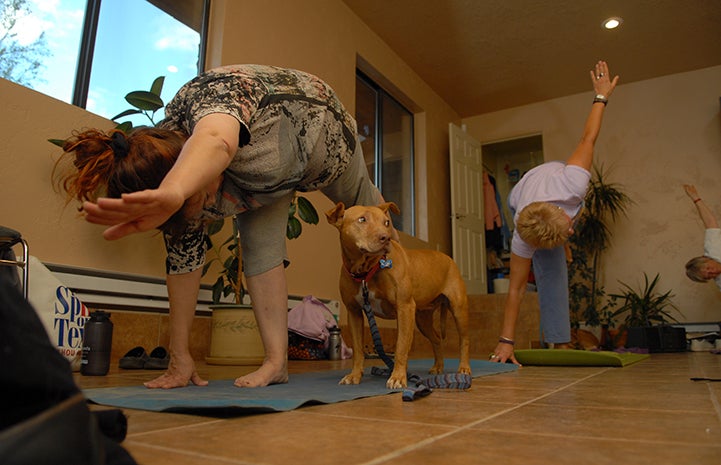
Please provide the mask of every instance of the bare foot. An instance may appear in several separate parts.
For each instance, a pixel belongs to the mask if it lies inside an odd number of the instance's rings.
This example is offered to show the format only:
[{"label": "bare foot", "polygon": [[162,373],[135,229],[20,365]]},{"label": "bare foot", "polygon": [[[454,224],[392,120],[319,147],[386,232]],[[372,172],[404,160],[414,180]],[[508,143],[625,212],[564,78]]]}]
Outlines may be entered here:
[{"label": "bare foot", "polygon": [[235,386],[240,387],[262,387],[274,384],[282,384],[288,382],[288,375],[286,362],[280,365],[280,366],[267,360],[255,371],[237,378],[234,383]]},{"label": "bare foot", "polygon": [[194,362],[190,356],[181,356],[171,355],[170,361],[167,372],[155,379],[144,384],[147,388],[154,389],[160,388],[167,389],[187,386],[191,381],[194,385],[201,386],[205,386],[209,383],[199,376],[195,368]]}]

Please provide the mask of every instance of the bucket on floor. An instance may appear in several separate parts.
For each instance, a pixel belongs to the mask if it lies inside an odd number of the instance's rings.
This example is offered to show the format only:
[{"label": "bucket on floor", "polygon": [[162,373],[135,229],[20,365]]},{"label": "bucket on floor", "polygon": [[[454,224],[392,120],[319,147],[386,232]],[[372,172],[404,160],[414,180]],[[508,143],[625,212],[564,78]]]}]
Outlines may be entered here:
[{"label": "bucket on floor", "polygon": [[264,349],[254,314],[251,305],[239,304],[241,305],[226,305],[212,306],[210,354],[206,357],[207,364],[222,365],[260,365],[264,359]]},{"label": "bucket on floor", "polygon": [[493,280],[493,292],[498,294],[499,293],[508,293],[510,281],[508,278],[497,278]]}]

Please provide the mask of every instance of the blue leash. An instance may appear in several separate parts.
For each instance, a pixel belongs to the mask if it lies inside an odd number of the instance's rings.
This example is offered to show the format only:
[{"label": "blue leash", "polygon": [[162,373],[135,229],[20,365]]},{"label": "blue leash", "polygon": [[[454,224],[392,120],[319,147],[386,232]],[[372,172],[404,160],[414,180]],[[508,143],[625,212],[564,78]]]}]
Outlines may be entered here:
[{"label": "blue leash", "polygon": [[[412,401],[428,395],[432,392],[432,388],[443,388],[466,389],[471,388],[472,378],[469,374],[455,373],[438,375],[423,379],[419,376],[415,374],[407,373],[407,379],[409,384],[414,383],[416,387],[408,387],[403,389],[402,394],[403,401]],[[389,377],[394,367],[394,362],[392,358],[385,353],[377,326],[370,303],[368,287],[365,280],[362,280],[363,306],[363,310],[367,318],[375,349],[380,358],[386,363],[387,368],[375,367],[371,367],[371,374],[375,376],[380,376]]]}]

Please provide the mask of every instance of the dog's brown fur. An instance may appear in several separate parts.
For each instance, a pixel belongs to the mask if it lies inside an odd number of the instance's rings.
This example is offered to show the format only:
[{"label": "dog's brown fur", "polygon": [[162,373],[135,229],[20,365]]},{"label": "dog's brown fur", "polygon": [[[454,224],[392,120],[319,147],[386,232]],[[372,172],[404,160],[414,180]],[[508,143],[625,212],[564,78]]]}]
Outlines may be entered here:
[{"label": "dog's brown fur", "polygon": [[[441,320],[443,325],[446,310],[450,309],[458,329],[460,349],[459,372],[470,374],[468,324],[468,303],[465,284],[455,262],[445,254],[431,250],[406,250],[393,238],[394,230],[387,210],[399,213],[398,207],[392,201],[378,206],[355,206],[347,209],[341,202],[326,213],[328,222],[339,229],[343,263],[340,281],[341,296],[347,310],[352,339],[353,355],[353,370],[341,380],[339,384],[358,384],[363,374],[364,357],[362,335],[364,324],[362,281],[366,279],[370,302],[375,316],[387,319],[397,319],[398,337],[396,346],[394,368],[387,382],[387,388],[396,389],[407,386],[407,362],[414,332],[414,321],[422,334],[429,339],[433,347],[435,362],[429,373],[434,374],[443,373],[442,337],[432,324],[435,309],[442,308]],[[392,267],[377,270],[372,276],[368,275],[384,256],[392,261]]]},{"label": "dog's brown fur", "polygon": [[585,350],[591,350],[598,349],[599,345],[599,341],[597,337],[592,333],[588,331],[581,329],[572,329],[571,334],[571,346],[576,349]]}]

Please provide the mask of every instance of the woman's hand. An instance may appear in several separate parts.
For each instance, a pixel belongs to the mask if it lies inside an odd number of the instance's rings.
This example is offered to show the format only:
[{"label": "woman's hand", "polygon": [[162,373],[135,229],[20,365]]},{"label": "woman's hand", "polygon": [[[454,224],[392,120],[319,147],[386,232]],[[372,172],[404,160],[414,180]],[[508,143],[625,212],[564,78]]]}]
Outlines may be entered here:
[{"label": "woman's hand", "polygon": [[619,76],[615,76],[611,81],[607,63],[604,61],[599,61],[595,66],[595,70],[589,71],[595,92],[609,98],[618,83]]},{"label": "woman's hand", "polygon": [[494,351],[490,356],[490,361],[493,362],[504,363],[509,360],[516,365],[521,366],[521,364],[516,360],[513,349],[513,345],[499,342]]},{"label": "woman's hand", "polygon": [[183,206],[184,200],[183,195],[170,189],[152,189],[126,194],[122,194],[121,198],[98,198],[97,203],[87,202],[82,203],[86,221],[91,223],[111,226],[104,231],[103,235],[106,240],[116,240],[131,234],[151,230],[157,228],[163,224],[177,211]]},{"label": "woman's hand", "polygon": [[684,184],[683,186],[685,191],[690,198],[694,201],[695,201],[700,198],[700,197],[694,185],[690,185]]},{"label": "woman's hand", "polygon": [[706,229],[715,229],[719,228],[719,224],[713,212],[700,197],[694,185],[685,185],[683,186],[687,194],[693,202],[703,222]]}]

